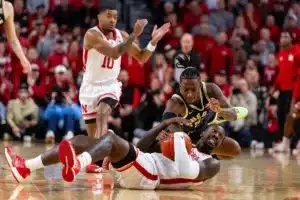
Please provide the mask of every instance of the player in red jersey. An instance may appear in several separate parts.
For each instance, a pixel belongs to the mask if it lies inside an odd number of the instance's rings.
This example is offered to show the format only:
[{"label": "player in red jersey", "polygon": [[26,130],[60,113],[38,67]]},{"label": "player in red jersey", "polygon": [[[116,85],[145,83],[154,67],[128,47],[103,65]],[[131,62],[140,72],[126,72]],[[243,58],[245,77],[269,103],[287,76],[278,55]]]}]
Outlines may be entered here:
[{"label": "player in red jersey", "polygon": [[282,142],[274,146],[270,151],[273,152],[290,152],[290,139],[294,131],[294,116],[297,109],[297,97],[296,97],[298,93],[297,89],[298,87],[296,83],[297,77],[297,71],[300,67],[300,51],[298,46],[292,44],[292,37],[291,33],[287,32],[282,32],[280,40],[281,49],[278,55],[278,64],[279,72],[275,83],[280,92],[278,103],[278,113],[277,111],[279,125],[281,134],[283,134]]},{"label": "player in red jersey", "polygon": [[31,69],[30,64],[24,53],[16,34],[15,26],[14,21],[14,10],[13,5],[9,2],[8,1],[0,0],[0,25],[4,24],[4,29],[7,36],[8,41],[11,46],[12,49],[17,56],[20,60],[21,64],[22,64],[24,73],[28,73]]}]

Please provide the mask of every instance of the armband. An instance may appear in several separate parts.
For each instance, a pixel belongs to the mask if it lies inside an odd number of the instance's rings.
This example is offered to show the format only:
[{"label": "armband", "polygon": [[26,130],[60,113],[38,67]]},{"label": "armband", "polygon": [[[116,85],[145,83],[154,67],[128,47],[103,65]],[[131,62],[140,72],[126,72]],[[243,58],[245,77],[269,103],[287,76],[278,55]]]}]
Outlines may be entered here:
[{"label": "armband", "polygon": [[176,114],[172,112],[165,112],[162,117],[162,121],[166,121],[165,120],[177,117],[177,114]]}]

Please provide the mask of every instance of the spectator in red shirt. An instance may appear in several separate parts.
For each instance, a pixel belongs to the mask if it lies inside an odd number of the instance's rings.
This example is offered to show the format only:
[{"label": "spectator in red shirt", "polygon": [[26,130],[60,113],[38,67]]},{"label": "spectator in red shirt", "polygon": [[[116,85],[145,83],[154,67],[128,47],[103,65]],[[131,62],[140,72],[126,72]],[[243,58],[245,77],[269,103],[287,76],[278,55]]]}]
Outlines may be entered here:
[{"label": "spectator in red shirt", "polygon": [[[283,135],[284,131],[284,125],[288,112],[289,112],[292,99],[292,92],[294,87],[295,81],[295,76],[297,73],[297,69],[300,65],[300,56],[299,51],[296,47],[292,45],[292,37],[291,33],[285,31],[281,33],[280,44],[280,51],[278,54],[278,73],[276,81],[276,85],[280,92],[278,99],[278,114],[277,112],[279,122],[280,134]],[[284,137],[283,143],[274,148],[279,148],[279,150],[289,149],[289,142],[288,138]]]},{"label": "spectator in red shirt", "polygon": [[40,75],[42,79],[46,79],[45,78],[47,74],[47,70],[44,66],[41,60],[38,55],[36,48],[32,47],[28,49],[28,51],[27,55],[28,59],[31,64],[36,64],[38,67]]},{"label": "spectator in red shirt", "polygon": [[237,70],[242,71],[242,70],[245,65],[247,61],[247,54],[243,47],[244,43],[242,39],[240,37],[236,36],[237,37],[232,37],[230,43],[232,48],[233,56],[234,62],[233,60],[235,70]]},{"label": "spectator in red shirt", "polygon": [[228,84],[227,79],[227,74],[225,70],[221,70],[217,72],[214,77],[214,83],[219,86],[225,96],[228,97],[231,95],[231,86],[232,85]]},{"label": "spectator in red shirt", "polygon": [[271,36],[270,36],[272,41],[276,43],[279,41],[280,37],[280,29],[275,23],[275,19],[273,15],[268,15],[266,19],[266,29],[267,27],[270,31]]},{"label": "spectator in red shirt", "polygon": [[286,31],[290,32],[292,34],[292,38],[296,40],[298,43],[300,39],[300,29],[297,25],[297,21],[298,19],[296,15],[290,13],[288,16],[287,24],[286,29]]},{"label": "spectator in red shirt", "polygon": [[48,86],[50,85],[46,85],[45,80],[40,74],[41,69],[40,69],[39,65],[35,64],[32,64],[32,69],[30,74],[28,75],[27,82],[29,86],[29,92],[35,102],[40,108],[45,109],[47,105],[48,101],[49,93],[51,90],[52,89]]},{"label": "spectator in red shirt", "polygon": [[5,70],[4,65],[0,64],[0,103],[7,105],[8,102],[11,98],[11,92],[12,86],[9,80],[6,78],[5,74]]},{"label": "spectator in red shirt", "polygon": [[208,57],[206,66],[207,72],[210,77],[213,77],[216,72],[220,70],[225,70],[229,76],[231,76],[233,71],[233,54],[231,49],[226,45],[227,41],[227,36],[225,32],[222,32],[218,34],[217,39],[217,44],[213,46]]},{"label": "spectator in red shirt", "polygon": [[59,65],[63,65],[68,66],[69,63],[68,60],[67,54],[65,53],[64,46],[64,41],[60,38],[56,41],[55,48],[54,52],[50,55],[46,64],[47,68],[47,69],[50,74],[54,72],[54,68]]},{"label": "spectator in red shirt", "polygon": [[253,4],[249,2],[246,6],[246,9],[244,13],[245,24],[248,30],[250,30],[250,33],[257,30],[257,28],[259,28],[261,21],[261,17],[258,9],[255,8]]},{"label": "spectator in red shirt", "polygon": [[52,22],[52,17],[48,15],[47,14],[47,10],[46,12],[45,6],[46,5],[42,4],[38,6],[37,5],[36,12],[36,13],[31,16],[29,20],[30,21],[30,25],[29,26],[31,30],[33,30],[34,24],[38,21],[42,22],[45,26],[47,29],[48,25]]},{"label": "spectator in red shirt", "polygon": [[75,41],[72,41],[69,47],[69,50],[67,55],[68,59],[68,62],[74,78],[76,80],[79,74],[82,70],[83,63],[82,56],[82,52],[80,48],[80,45],[78,41],[74,40]]},{"label": "spectator in red shirt", "polygon": [[195,50],[197,50],[203,58],[204,60],[207,58],[210,51],[213,46],[214,46],[215,42],[214,38],[210,35],[209,30],[209,26],[207,23],[203,23],[199,25],[199,33],[194,33],[194,46]]},{"label": "spectator in red shirt", "polygon": [[192,30],[192,29],[195,25],[200,24],[201,11],[198,2],[196,0],[192,0],[187,6],[188,10],[187,11],[184,15],[184,19],[183,21],[185,25],[186,25],[188,30]]},{"label": "spectator in red shirt", "polygon": [[3,65],[5,69],[6,74],[10,74],[11,70],[11,60],[10,56],[9,56],[7,51],[5,42],[4,40],[0,40],[0,65]]},{"label": "spectator in red shirt", "polygon": [[264,83],[266,87],[270,89],[272,87],[273,87],[275,82],[278,71],[278,69],[276,57],[273,53],[270,53],[268,57],[268,61],[266,66],[264,66]]},{"label": "spectator in red shirt", "polygon": [[178,21],[176,13],[172,13],[167,16],[167,21],[171,23],[171,28],[169,32],[165,37],[165,39],[166,43],[172,45],[170,46],[175,47],[179,46],[179,43],[180,39],[182,36],[186,31],[185,25],[183,24],[178,23]]}]

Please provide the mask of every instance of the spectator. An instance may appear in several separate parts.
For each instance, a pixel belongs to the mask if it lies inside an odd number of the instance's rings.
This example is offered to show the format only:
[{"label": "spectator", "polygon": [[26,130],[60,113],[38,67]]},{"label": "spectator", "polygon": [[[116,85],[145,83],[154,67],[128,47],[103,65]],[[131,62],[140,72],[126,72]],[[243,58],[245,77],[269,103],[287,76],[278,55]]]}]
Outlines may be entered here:
[{"label": "spectator", "polygon": [[60,140],[63,136],[65,139],[69,139],[73,137],[75,132],[76,124],[81,118],[80,110],[73,102],[69,96],[70,88],[62,88],[56,87],[53,91],[51,95],[51,103],[47,107],[45,111],[44,116],[48,123],[48,126],[45,141],[48,143],[52,143],[55,139]]},{"label": "spectator", "polygon": [[122,94],[120,98],[120,103],[119,114],[122,121],[122,130],[127,136],[128,141],[132,141],[133,137],[132,133],[133,133],[135,122],[134,124],[134,119],[133,112],[139,105],[141,96],[139,91],[138,89],[128,85],[129,76],[127,71],[123,69],[120,73],[118,78],[119,80],[122,84]]},{"label": "spectator", "polygon": [[43,38],[46,31],[46,27],[43,23],[43,21],[39,20],[37,20],[30,25],[32,25],[32,29],[30,33],[29,31],[28,40],[30,41],[31,45],[35,46],[36,47],[39,41],[39,40]]},{"label": "spectator", "polygon": [[214,83],[219,86],[225,96],[227,97],[231,96],[231,86],[228,84],[227,79],[227,75],[226,71],[222,70],[218,71],[214,77]]},{"label": "spectator", "polygon": [[4,40],[0,40],[0,65],[2,65],[4,67],[6,75],[9,75],[11,71],[11,59],[5,46],[5,42]]},{"label": "spectator", "polygon": [[296,23],[299,28],[300,24],[300,6],[298,2],[294,2],[291,6],[289,10],[287,15],[286,16],[284,22],[284,27],[287,27],[289,22],[288,23],[290,16],[293,16],[297,18]]},{"label": "spectator", "polygon": [[[185,55],[189,57],[191,66],[196,67],[200,71],[202,63],[202,60],[200,55],[193,49],[194,45],[194,41],[192,35],[185,33],[182,37],[180,43],[181,44],[181,48],[177,54],[174,58],[178,55]],[[179,84],[179,79],[180,75],[184,69],[179,67],[178,66],[175,62],[173,65],[175,69],[175,79]]]},{"label": "spectator", "polygon": [[267,44],[265,40],[260,40],[255,44],[253,46],[253,55],[252,59],[259,63],[263,65],[266,65],[268,60],[268,56],[270,52],[267,46]]},{"label": "spectator", "polygon": [[25,141],[31,141],[32,137],[33,134],[37,134],[38,132],[38,109],[36,105],[33,100],[29,97],[28,86],[24,83],[20,85],[18,98],[14,100],[10,100],[7,107],[7,122],[9,126],[10,131],[9,131],[14,138],[18,139],[22,139]]},{"label": "spectator", "polygon": [[189,31],[192,30],[192,29],[195,25],[200,24],[201,10],[197,1],[195,0],[193,0],[189,2],[187,6],[187,12],[185,12],[183,22],[187,27],[188,32]]},{"label": "spectator", "polygon": [[24,10],[24,1],[22,0],[15,0],[14,3],[14,11],[15,13],[14,17],[14,21],[18,22],[20,25],[21,31],[21,35],[25,36],[28,34],[29,28],[28,30],[29,26],[28,19],[29,21],[29,16],[26,10],[25,8]]},{"label": "spectator", "polygon": [[249,30],[245,27],[245,21],[243,16],[238,16],[235,21],[235,26],[231,29],[229,29],[228,35],[229,33],[229,38],[232,38],[239,37],[244,40],[248,40],[250,35],[250,34]]},{"label": "spectator", "polygon": [[41,110],[43,110],[46,108],[48,101],[49,90],[50,90],[49,86],[46,85],[45,80],[40,74],[41,69],[40,68],[37,64],[32,64],[32,69],[30,74],[28,75],[27,82],[29,86],[29,90],[30,94],[37,105],[38,105]]},{"label": "spectator", "polygon": [[245,66],[247,59],[247,54],[245,50],[243,48],[244,43],[242,39],[241,38],[237,36],[238,37],[232,37],[230,42],[232,47],[233,57],[234,61],[233,59],[234,70],[242,71],[243,66]]},{"label": "spectator", "polygon": [[204,59],[207,58],[208,55],[212,47],[214,46],[215,42],[214,37],[212,37],[209,31],[209,26],[207,23],[203,23],[199,25],[197,25],[194,29],[194,46],[195,50],[197,50]]},{"label": "spectator", "polygon": [[55,67],[59,65],[63,65],[68,66],[68,58],[64,48],[64,42],[60,37],[56,42],[54,51],[48,58],[48,60],[46,64],[47,68],[49,74],[52,74],[54,71]]},{"label": "spectator", "polygon": [[270,35],[270,31],[266,28],[262,28],[260,31],[260,37],[262,41],[263,39],[266,43],[267,47],[269,53],[275,53],[275,45],[273,41],[271,40]]},{"label": "spectator", "polygon": [[[79,73],[82,72],[83,67],[82,52],[80,48],[80,45],[78,41],[74,40],[75,41],[72,41],[69,47],[68,53],[67,54],[68,62],[65,62],[65,64],[69,64],[71,70],[74,78],[76,81],[77,77],[81,74]],[[64,63],[59,63],[62,64]]]},{"label": "spectator", "polygon": [[0,64],[0,102],[6,106],[11,97],[12,86],[10,81],[6,78],[5,69],[4,65]]},{"label": "spectator", "polygon": [[268,15],[266,19],[266,28],[268,28],[270,32],[270,37],[273,42],[277,43],[279,41],[280,35],[280,29],[275,23],[275,19],[273,15]]},{"label": "spectator", "polygon": [[176,47],[180,45],[179,44],[180,39],[185,32],[186,32],[186,28],[184,24],[180,24],[177,20],[177,16],[176,13],[170,13],[167,17],[167,21],[171,23],[171,27],[170,31],[165,37],[166,43],[172,46],[172,47]]},{"label": "spectator", "polygon": [[293,13],[289,13],[287,17],[287,22],[286,31],[290,32],[292,34],[292,38],[296,40],[298,42],[299,42],[298,39],[299,41],[300,35],[300,27],[297,26],[298,17],[294,14]]},{"label": "spectator", "polygon": [[47,11],[45,10],[45,6],[42,4],[40,5],[36,8],[36,12],[32,15],[31,14],[30,21],[30,28],[32,29],[35,23],[40,22],[44,25],[47,29],[49,25],[52,21],[52,17],[49,15],[47,15]]},{"label": "spectator", "polygon": [[232,96],[230,100],[232,106],[242,106],[248,109],[248,115],[246,119],[244,120],[240,120],[232,122],[231,121],[231,126],[233,130],[233,134],[232,137],[233,137],[239,142],[241,146],[246,147],[250,145],[251,140],[252,136],[251,135],[250,128],[257,125],[257,101],[256,97],[254,93],[250,91],[247,83],[245,79],[241,79],[236,83],[239,85],[234,88],[232,92]]},{"label": "spectator", "polygon": [[234,15],[231,13],[225,10],[225,1],[223,0],[218,0],[217,3],[217,8],[214,10],[212,10],[209,16],[209,21],[214,25],[217,27],[218,31],[225,31],[232,27],[233,27],[234,21]]},{"label": "spectator", "polygon": [[217,71],[221,70],[225,70],[229,76],[231,76],[233,71],[233,57],[232,50],[226,45],[227,41],[227,36],[225,32],[222,32],[218,34],[217,39],[217,44],[213,46],[211,50],[207,59],[206,69],[209,76],[212,77]]},{"label": "spectator", "polygon": [[42,5],[43,6],[45,11],[43,12],[48,13],[49,9],[49,0],[27,0],[27,8],[30,14],[34,14],[36,13],[38,8]]},{"label": "spectator", "polygon": [[245,11],[243,15],[245,20],[245,25],[250,32],[251,33],[256,33],[257,28],[259,28],[261,21],[261,17],[258,9],[254,7],[254,5],[250,2],[247,3]]},{"label": "spectator", "polygon": [[98,9],[94,7],[94,4],[92,0],[83,0],[83,2],[78,14],[78,21],[76,22],[80,22],[80,27],[86,29],[87,29],[96,25],[97,25],[97,21]]},{"label": "spectator", "polygon": [[39,41],[37,45],[37,49],[40,56],[43,61],[46,61],[48,57],[54,50],[57,39],[61,37],[60,36],[58,32],[58,27],[56,23],[50,23],[47,30],[46,35],[40,40]]},{"label": "spectator", "polygon": [[270,55],[269,53],[267,65],[264,68],[264,85],[268,88],[272,88],[274,86],[276,78],[278,71],[277,61],[275,55],[271,53]]}]

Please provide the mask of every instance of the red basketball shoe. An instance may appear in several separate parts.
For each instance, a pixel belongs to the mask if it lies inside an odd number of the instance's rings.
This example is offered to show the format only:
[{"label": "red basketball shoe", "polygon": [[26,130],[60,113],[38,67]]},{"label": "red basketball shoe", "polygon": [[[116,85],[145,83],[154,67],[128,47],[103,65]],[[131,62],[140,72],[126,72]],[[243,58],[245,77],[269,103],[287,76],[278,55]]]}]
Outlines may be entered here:
[{"label": "red basketball shoe", "polygon": [[9,166],[12,174],[16,180],[16,181],[20,183],[25,181],[25,180],[30,174],[30,169],[26,167],[25,162],[25,160],[15,153],[10,147],[6,147],[5,150],[5,156]]},{"label": "red basketball shoe", "polygon": [[75,177],[79,172],[81,167],[76,155],[75,151],[70,141],[66,140],[63,140],[59,145],[59,158],[61,162],[64,166],[62,170],[62,175],[64,180],[68,182],[73,182],[75,178]]}]

